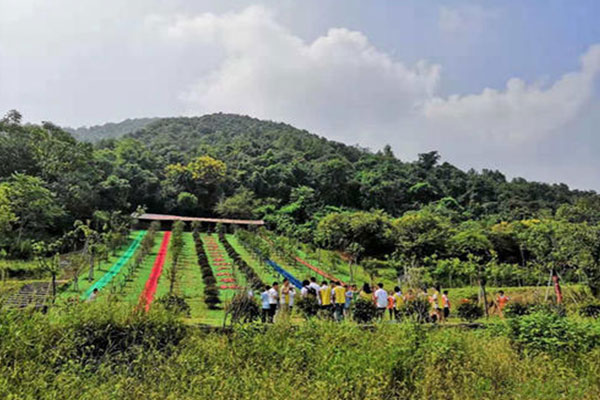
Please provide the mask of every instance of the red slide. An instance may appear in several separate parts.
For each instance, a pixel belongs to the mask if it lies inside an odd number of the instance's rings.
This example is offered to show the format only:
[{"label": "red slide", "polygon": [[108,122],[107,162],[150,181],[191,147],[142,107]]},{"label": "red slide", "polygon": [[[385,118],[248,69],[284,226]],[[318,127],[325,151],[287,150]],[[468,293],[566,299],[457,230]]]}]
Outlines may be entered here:
[{"label": "red slide", "polygon": [[146,283],[145,287],[140,296],[139,304],[144,307],[145,311],[149,311],[152,302],[154,297],[160,276],[161,276],[168,249],[168,245],[170,240],[171,232],[167,230],[164,234],[162,242],[149,277]]}]

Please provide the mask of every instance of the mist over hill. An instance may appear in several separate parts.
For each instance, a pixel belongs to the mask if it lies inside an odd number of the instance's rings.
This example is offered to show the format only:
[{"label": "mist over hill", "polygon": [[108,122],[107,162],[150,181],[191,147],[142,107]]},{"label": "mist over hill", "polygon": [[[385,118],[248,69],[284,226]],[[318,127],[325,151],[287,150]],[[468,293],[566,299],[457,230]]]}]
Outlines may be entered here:
[{"label": "mist over hill", "polygon": [[70,127],[63,127],[64,130],[72,134],[74,138],[82,141],[95,142],[104,139],[118,138],[122,136],[135,131],[158,119],[156,118],[134,118],[115,123],[111,122],[100,125],[85,127],[72,128]]}]

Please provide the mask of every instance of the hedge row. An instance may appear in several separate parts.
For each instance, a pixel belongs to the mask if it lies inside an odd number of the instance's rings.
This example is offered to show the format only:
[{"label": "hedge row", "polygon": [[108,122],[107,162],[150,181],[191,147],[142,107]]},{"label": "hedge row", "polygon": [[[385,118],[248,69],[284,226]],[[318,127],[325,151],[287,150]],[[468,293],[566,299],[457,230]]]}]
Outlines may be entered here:
[{"label": "hedge row", "polygon": [[226,239],[225,234],[221,232],[219,235],[219,239],[223,245],[229,257],[233,262],[245,276],[247,281],[248,285],[255,290],[260,290],[264,288],[265,284],[260,278],[252,267],[246,263],[246,262],[235,250]]},{"label": "hedge row", "polygon": [[209,262],[208,258],[203,246],[203,243],[197,230],[194,230],[193,235],[195,243],[197,256],[205,287],[204,290],[204,301],[207,305],[209,309],[218,309],[218,304],[222,303],[219,297],[219,290],[217,287],[217,281]]}]

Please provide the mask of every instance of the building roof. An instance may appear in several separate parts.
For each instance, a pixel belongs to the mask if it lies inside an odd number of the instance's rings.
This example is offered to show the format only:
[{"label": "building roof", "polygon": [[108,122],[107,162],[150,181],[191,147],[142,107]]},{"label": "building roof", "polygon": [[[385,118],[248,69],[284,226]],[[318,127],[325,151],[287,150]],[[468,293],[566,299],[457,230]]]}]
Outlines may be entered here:
[{"label": "building roof", "polygon": [[134,214],[133,217],[141,220],[164,221],[173,221],[180,220],[188,222],[194,221],[214,223],[230,224],[245,225],[264,225],[264,220],[248,220],[226,219],[213,218],[195,217],[177,216],[173,215],[155,214],[145,213],[140,215]]}]

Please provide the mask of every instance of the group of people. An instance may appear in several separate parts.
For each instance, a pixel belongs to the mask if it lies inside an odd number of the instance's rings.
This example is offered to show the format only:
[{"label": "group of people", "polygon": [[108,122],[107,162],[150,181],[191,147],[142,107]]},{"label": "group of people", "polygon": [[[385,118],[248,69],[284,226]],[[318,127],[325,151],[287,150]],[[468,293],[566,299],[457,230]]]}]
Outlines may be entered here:
[{"label": "group of people", "polygon": [[[416,294],[410,289],[404,294],[398,285],[390,293],[384,288],[384,284],[380,283],[372,287],[366,282],[359,291],[356,284],[345,284],[339,281],[323,281],[320,285],[315,278],[311,277],[310,279],[303,281],[300,293],[300,298],[315,297],[322,316],[339,321],[351,316],[354,300],[361,299],[373,303],[376,309],[376,317],[380,320],[385,319],[387,313],[390,320],[401,320],[403,306],[416,298],[426,299],[429,304],[429,320],[433,322],[439,322],[447,320],[451,313],[451,305],[448,290],[441,291],[439,285],[428,291],[426,287]],[[275,281],[272,286],[267,285],[261,294],[262,322],[273,322],[276,313],[289,314],[294,307],[296,294],[296,288],[285,278],[281,285]],[[503,291],[499,291],[496,301],[501,317],[503,309],[509,300]]]}]

